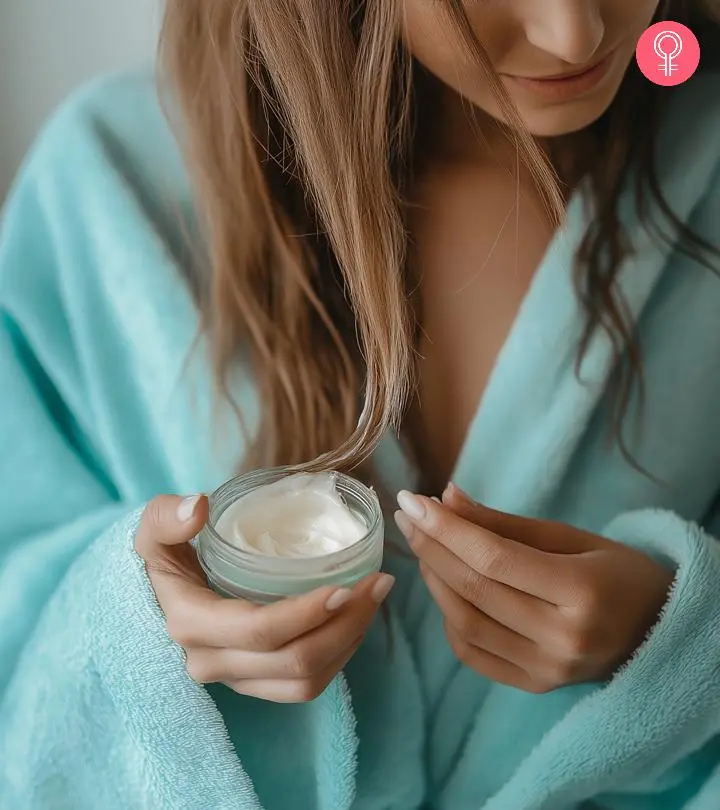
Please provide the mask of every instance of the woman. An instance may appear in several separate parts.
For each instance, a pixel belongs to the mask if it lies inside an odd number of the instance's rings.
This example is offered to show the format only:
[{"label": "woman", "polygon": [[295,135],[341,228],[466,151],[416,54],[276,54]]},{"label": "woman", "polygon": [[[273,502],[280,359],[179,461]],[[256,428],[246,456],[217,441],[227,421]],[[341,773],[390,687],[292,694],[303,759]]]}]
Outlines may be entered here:
[{"label": "woman", "polygon": [[[720,80],[711,67],[720,42],[717,5],[707,0],[510,0],[506,3],[410,0],[215,0],[209,3],[168,0],[163,38],[163,76],[171,81],[165,108],[186,159],[190,188],[152,89],[141,77],[102,81],[65,104],[41,136],[18,179],[6,209],[0,246],[2,410],[2,544],[0,716],[2,806],[17,808],[385,808],[389,809],[715,808],[720,792],[720,712],[717,512],[720,448],[713,437],[720,398],[718,261]],[[399,500],[385,569],[348,591],[326,588],[264,608],[221,598],[208,589],[190,543],[208,516],[205,496],[157,493],[207,492],[238,469],[279,464],[350,470]],[[687,23],[701,40],[702,69],[674,90],[650,84],[635,67],[634,48],[644,29],[661,19]]]}]

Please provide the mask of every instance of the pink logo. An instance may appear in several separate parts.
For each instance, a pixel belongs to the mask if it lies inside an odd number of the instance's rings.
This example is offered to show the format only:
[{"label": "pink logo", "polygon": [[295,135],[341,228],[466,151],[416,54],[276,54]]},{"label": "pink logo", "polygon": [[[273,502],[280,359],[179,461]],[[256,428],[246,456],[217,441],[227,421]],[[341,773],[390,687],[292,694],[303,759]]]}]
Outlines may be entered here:
[{"label": "pink logo", "polygon": [[662,21],[651,26],[641,35],[636,48],[636,58],[638,66],[645,77],[654,83],[663,86],[676,86],[686,81],[696,72],[700,59],[700,47],[697,39],[691,30],[680,23],[669,21]]}]

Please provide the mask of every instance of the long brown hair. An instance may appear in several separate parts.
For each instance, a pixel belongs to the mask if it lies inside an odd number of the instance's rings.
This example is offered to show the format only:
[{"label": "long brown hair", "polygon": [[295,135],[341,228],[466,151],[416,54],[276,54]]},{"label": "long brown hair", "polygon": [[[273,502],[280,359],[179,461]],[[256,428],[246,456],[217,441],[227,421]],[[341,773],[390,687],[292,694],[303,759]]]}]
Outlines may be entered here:
[{"label": "long brown hair", "polygon": [[[220,390],[229,398],[228,373],[242,357],[249,357],[260,397],[260,423],[244,462],[246,467],[292,464],[343,469],[362,467],[386,429],[400,428],[415,381],[415,317],[408,295],[412,284],[404,204],[414,174],[416,114],[424,102],[418,67],[399,38],[399,0],[167,0],[161,45],[161,74],[170,92],[169,106],[194,184],[199,220],[204,230],[206,266],[198,269],[196,289]],[[662,239],[679,233],[684,249],[703,261],[710,249],[679,223],[660,193],[655,172],[654,144],[665,91],[643,80],[633,63],[611,108],[591,129],[595,139],[591,163],[578,154],[577,169],[590,179],[598,213],[582,242],[577,258],[576,289],[587,316],[586,332],[578,351],[578,364],[596,327],[606,329],[617,347],[619,375],[613,432],[625,453],[620,427],[634,382],[641,379],[640,351],[613,285],[620,264],[631,249],[617,210],[629,166],[636,164],[638,209]],[[549,209],[559,221],[563,205],[562,190],[546,152],[525,131],[470,26],[460,0],[445,0],[447,12],[483,69],[509,123],[520,158],[529,169]],[[704,54],[720,54],[716,0],[669,0],[661,4],[657,19],[670,18],[687,24],[698,34]],[[640,118],[646,123],[639,131],[632,123]]]}]

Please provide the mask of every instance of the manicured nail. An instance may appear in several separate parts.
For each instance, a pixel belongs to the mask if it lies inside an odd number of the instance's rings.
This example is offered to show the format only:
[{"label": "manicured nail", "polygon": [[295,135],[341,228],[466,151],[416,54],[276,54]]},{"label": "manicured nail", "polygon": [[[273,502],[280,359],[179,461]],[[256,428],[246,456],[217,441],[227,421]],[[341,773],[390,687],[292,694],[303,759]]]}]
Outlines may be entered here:
[{"label": "manicured nail", "polygon": [[442,505],[442,501],[436,496],[432,496],[431,499],[437,503]]},{"label": "manicured nail", "polygon": [[395,582],[395,578],[388,574],[382,574],[374,585],[371,591],[371,597],[376,604],[381,604],[389,594]]},{"label": "manicured nail", "polygon": [[460,488],[452,482],[449,482],[442,496],[453,497],[464,502],[469,505],[475,505],[475,502]]},{"label": "manicured nail", "polygon": [[188,521],[193,517],[196,508],[202,496],[201,494],[185,497],[178,506],[176,514],[179,521],[184,523]]},{"label": "manicured nail", "polygon": [[406,539],[410,540],[413,534],[414,526],[402,510],[397,510],[394,514],[394,518],[397,526]]},{"label": "manicured nail", "polygon": [[413,520],[422,520],[426,512],[425,507],[420,499],[412,493],[402,489],[397,496],[397,502],[401,509]]},{"label": "manicured nail", "polygon": [[348,602],[353,597],[353,593],[351,590],[343,588],[335,591],[328,599],[325,604],[325,609],[328,611],[335,611]]}]

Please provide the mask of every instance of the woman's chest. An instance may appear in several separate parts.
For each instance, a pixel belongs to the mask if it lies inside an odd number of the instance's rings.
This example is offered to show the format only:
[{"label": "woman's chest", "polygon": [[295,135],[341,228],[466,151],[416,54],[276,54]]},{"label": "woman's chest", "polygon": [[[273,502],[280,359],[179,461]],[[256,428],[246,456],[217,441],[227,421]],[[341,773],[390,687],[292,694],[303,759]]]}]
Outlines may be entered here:
[{"label": "woman's chest", "polygon": [[535,273],[545,253],[552,234],[548,219],[532,198],[499,169],[490,168],[473,171],[458,171],[425,181],[412,222],[413,252],[411,259],[419,283],[418,306],[420,333],[418,348],[419,397],[409,421],[411,438],[428,488],[441,489],[452,474],[471,421],[477,411],[491,373]]}]

